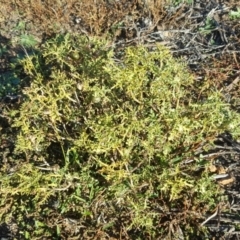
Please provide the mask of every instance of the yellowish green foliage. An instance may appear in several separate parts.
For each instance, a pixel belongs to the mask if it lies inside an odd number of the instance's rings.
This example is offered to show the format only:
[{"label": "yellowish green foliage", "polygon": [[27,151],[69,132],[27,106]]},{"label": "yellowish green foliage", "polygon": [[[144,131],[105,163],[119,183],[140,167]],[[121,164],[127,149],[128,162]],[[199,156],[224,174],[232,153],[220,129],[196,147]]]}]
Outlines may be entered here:
[{"label": "yellowish green foliage", "polygon": [[[216,199],[217,190],[210,180],[207,174],[198,175],[191,169],[180,169],[179,163],[188,157],[194,157],[194,146],[213,140],[216,135],[226,130],[230,131],[236,127],[239,122],[239,116],[230,110],[229,106],[222,101],[221,93],[207,84],[200,89],[194,88],[194,80],[183,63],[173,58],[167,49],[160,45],[151,51],[143,46],[127,48],[125,52],[117,52],[122,57],[116,61],[113,52],[103,40],[67,35],[60,36],[46,43],[40,52],[34,56],[28,56],[20,62],[26,76],[24,84],[29,86],[23,89],[24,100],[20,108],[10,113],[14,122],[13,126],[19,130],[15,153],[24,152],[29,162],[27,166],[29,176],[24,176],[25,166],[11,176],[1,176],[4,183],[1,192],[2,199],[19,199],[23,196],[32,198],[33,212],[54,196],[58,198],[59,204],[57,208],[59,213],[75,212],[82,224],[87,224],[85,220],[97,225],[112,232],[118,223],[117,215],[127,216],[128,220],[123,223],[126,231],[141,229],[142,236],[163,237],[168,232],[158,226],[164,217],[164,212],[173,207],[179,206],[183,209],[186,200],[196,204],[195,209],[205,204],[208,210]],[[35,165],[40,164],[43,158],[49,164],[57,163],[60,167],[58,172],[43,172],[35,169]],[[183,216],[175,223],[183,228],[191,222],[184,223]],[[22,215],[23,211],[9,208],[10,214]],[[41,160],[32,159],[33,154],[37,154]],[[8,181],[15,182],[13,187]],[[44,228],[51,229],[50,225]],[[194,170],[198,166],[192,166]],[[17,198],[16,193],[20,194]]]}]

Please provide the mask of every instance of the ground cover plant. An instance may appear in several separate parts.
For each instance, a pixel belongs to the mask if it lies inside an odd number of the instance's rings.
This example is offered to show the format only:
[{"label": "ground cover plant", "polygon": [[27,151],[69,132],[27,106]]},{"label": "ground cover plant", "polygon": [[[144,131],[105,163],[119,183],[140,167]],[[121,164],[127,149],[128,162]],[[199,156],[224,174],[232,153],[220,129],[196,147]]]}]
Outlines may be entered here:
[{"label": "ground cover plant", "polygon": [[2,1],[0,12],[0,132],[1,215],[0,237],[11,239],[193,239],[230,238],[238,235],[239,207],[239,144],[236,140],[239,134],[239,40],[238,1],[157,1],[153,0],[115,1],[76,0],[66,1]]},{"label": "ground cover plant", "polygon": [[[1,171],[1,219],[7,222],[14,218],[18,224],[20,236],[26,239],[43,238],[41,237],[67,238],[69,224],[66,219],[73,222],[74,230],[70,237],[93,238],[123,237],[130,238],[157,238],[183,236],[187,238],[205,233],[198,225],[202,220],[202,213],[214,208],[220,193],[205,169],[206,162],[194,152],[201,143],[204,150],[209,150],[215,137],[223,131],[230,131],[238,125],[239,117],[222,99],[222,94],[209,84],[196,89],[193,77],[188,71],[184,63],[173,58],[168,50],[160,44],[151,50],[143,46],[126,48],[117,62],[111,47],[106,41],[100,39],[68,34],[58,36],[44,44],[39,52],[20,60],[18,68],[22,69],[23,99],[19,108],[6,113],[12,120],[12,125],[17,131],[15,154],[23,153],[25,160],[10,175]],[[192,157],[195,163],[184,167],[180,163]],[[55,223],[49,220],[51,215],[55,216]],[[176,216],[172,220],[169,212]]]}]

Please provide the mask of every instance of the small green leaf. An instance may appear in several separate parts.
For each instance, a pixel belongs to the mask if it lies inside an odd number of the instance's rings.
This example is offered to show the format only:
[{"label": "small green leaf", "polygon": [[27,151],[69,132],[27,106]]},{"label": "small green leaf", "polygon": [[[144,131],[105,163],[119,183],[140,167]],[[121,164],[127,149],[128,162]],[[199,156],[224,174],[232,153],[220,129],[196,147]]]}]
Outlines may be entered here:
[{"label": "small green leaf", "polygon": [[20,36],[20,44],[21,44],[25,47],[33,47],[38,43],[36,39],[31,35],[24,34]]},{"label": "small green leaf", "polygon": [[237,11],[230,11],[229,15],[231,19],[239,19],[240,17],[240,8],[237,8]]},{"label": "small green leaf", "polygon": [[57,236],[60,236],[61,234],[61,229],[59,225],[56,226]]}]

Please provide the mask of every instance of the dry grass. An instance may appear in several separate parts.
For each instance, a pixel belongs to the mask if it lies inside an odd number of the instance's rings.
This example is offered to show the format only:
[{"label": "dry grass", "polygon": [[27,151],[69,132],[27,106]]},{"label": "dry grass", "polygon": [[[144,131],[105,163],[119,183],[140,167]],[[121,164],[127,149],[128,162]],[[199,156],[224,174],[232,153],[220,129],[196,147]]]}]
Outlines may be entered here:
[{"label": "dry grass", "polygon": [[[27,24],[27,28],[31,33],[40,37],[44,32],[44,35],[50,35],[61,32],[84,32],[91,35],[102,35],[107,34],[121,22],[126,27],[131,27],[132,23],[145,16],[152,17],[155,24],[166,14],[163,8],[165,2],[160,0],[156,1],[151,0],[147,1],[135,0],[131,1],[125,0],[120,1],[90,0],[85,0],[81,1],[75,0],[62,1],[56,0],[48,0],[44,1],[38,0],[21,0],[11,1],[3,0],[0,12],[0,21],[4,26],[11,25],[11,22],[23,21]],[[10,37],[11,33],[4,33]],[[10,11],[12,15],[8,15]]]}]

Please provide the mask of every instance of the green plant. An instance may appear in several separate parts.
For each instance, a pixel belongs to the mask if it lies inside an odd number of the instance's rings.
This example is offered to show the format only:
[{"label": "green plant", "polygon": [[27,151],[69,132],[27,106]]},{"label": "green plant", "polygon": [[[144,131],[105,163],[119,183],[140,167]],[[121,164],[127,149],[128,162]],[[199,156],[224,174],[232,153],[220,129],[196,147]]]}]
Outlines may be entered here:
[{"label": "green plant", "polygon": [[6,45],[2,44],[0,44],[0,56],[1,58],[8,52],[7,47]]},{"label": "green plant", "polygon": [[207,17],[205,26],[204,27],[200,27],[199,29],[200,33],[204,34],[205,35],[209,34],[214,30],[215,26],[214,21],[211,17]]},{"label": "green plant", "polygon": [[[30,35],[24,34],[25,28],[25,22],[20,21],[16,27],[15,26],[14,30],[19,32],[20,36],[17,37],[11,41],[6,41],[6,43],[1,43],[0,46],[0,55],[4,60],[4,71],[1,73],[0,78],[0,100],[8,95],[17,95],[19,90],[20,82],[20,78],[17,74],[17,62],[24,57],[26,52],[26,47],[29,51],[29,48],[34,49],[38,42],[37,41],[34,37]],[[19,45],[21,45],[21,48],[19,48]],[[16,45],[18,45],[17,49]],[[12,53],[14,50],[14,54]],[[31,55],[30,52],[29,55]]]},{"label": "green plant", "polygon": [[20,80],[14,73],[10,71],[7,71],[2,74],[1,73],[0,80],[1,81],[0,88],[0,97],[1,99],[5,97],[6,95],[10,94],[16,94],[18,92],[19,88]]},{"label": "green plant", "polygon": [[167,1],[169,6],[173,6],[171,5],[177,6],[182,3],[192,4],[193,1],[191,0],[169,0]]},{"label": "green plant", "polygon": [[[115,62],[112,51],[104,40],[83,37],[76,35],[60,35],[45,43],[41,51],[20,61],[25,76],[23,93],[25,99],[20,108],[9,113],[18,132],[15,153],[24,153],[28,162],[27,169],[23,164],[12,176],[6,176],[3,171],[1,178],[1,209],[6,208],[2,213],[2,219],[14,215],[19,220],[27,212],[33,214],[36,220],[48,217],[41,212],[56,212],[61,219],[68,214],[74,215],[82,226],[88,226],[84,231],[85,236],[91,236],[92,229],[101,231],[104,236],[115,233],[118,238],[121,231],[127,237],[137,236],[141,238],[148,236],[159,238],[168,235],[170,229],[189,229],[193,232],[199,219],[192,215],[193,210],[201,214],[201,206],[205,205],[206,210],[212,208],[217,200],[219,191],[210,181],[207,173],[197,174],[193,167],[180,168],[179,164],[188,157],[196,157],[194,152],[195,146],[204,142],[211,143],[215,136],[225,130],[235,130],[235,135],[240,134],[236,130],[240,117],[230,109],[229,105],[223,102],[221,93],[208,83],[195,90],[193,77],[188,72],[185,64],[173,58],[167,49],[159,44],[153,52],[142,46],[127,48],[122,58]],[[48,225],[40,226],[42,237],[44,228],[46,234],[59,234],[64,225],[58,226],[58,231]],[[52,166],[57,163],[60,169],[46,172],[35,169],[42,163]],[[54,198],[59,202],[55,211],[48,205]],[[30,237],[39,236],[37,226]],[[15,203],[27,199],[33,199],[19,205]],[[172,209],[177,209],[171,217],[167,214]],[[6,207],[4,202],[13,202]],[[84,233],[79,230],[79,236]]]},{"label": "green plant", "polygon": [[240,17],[240,8],[237,8],[237,11],[230,11],[229,15],[231,19],[239,19]]},{"label": "green plant", "polygon": [[38,44],[38,42],[34,36],[28,34],[26,30],[26,22],[20,20],[16,27],[13,28],[17,36],[11,40],[14,45],[20,45],[25,48],[29,48],[34,47]]}]

